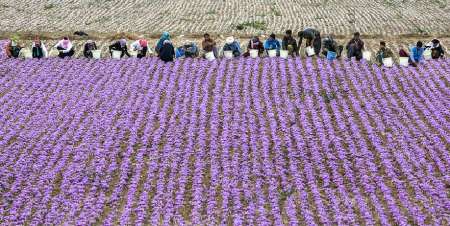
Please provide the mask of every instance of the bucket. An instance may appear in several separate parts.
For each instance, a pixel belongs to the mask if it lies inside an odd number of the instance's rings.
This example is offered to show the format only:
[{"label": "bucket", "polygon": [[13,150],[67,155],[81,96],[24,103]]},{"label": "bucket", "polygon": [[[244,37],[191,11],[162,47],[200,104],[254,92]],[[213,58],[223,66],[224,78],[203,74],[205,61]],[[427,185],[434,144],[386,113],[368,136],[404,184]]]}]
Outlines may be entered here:
[{"label": "bucket", "polygon": [[430,49],[426,49],[423,54],[423,56],[425,60],[429,60],[432,59],[432,53]]},{"label": "bucket", "polygon": [[100,59],[101,57],[101,50],[92,50],[91,53],[92,51],[93,59]]},{"label": "bucket", "polygon": [[148,47],[148,53],[150,56],[154,55],[154,50],[152,48]]},{"label": "bucket", "polygon": [[393,60],[390,56],[389,58],[383,58],[383,65],[386,67],[393,67]]},{"label": "bucket", "polygon": [[401,66],[408,67],[409,65],[409,58],[407,57],[400,57],[399,60],[399,65]]},{"label": "bucket", "polygon": [[26,59],[31,59],[32,57],[32,51],[28,49],[21,49],[19,55],[20,56],[21,56]]},{"label": "bucket", "polygon": [[332,60],[336,59],[337,55],[337,53],[332,51],[327,51],[327,58],[328,60]]},{"label": "bucket", "polygon": [[369,51],[363,51],[363,59],[367,61],[371,61],[371,59],[372,53]]},{"label": "bucket", "polygon": [[228,59],[232,59],[233,58],[233,54],[232,51],[224,51],[224,57]]},{"label": "bucket", "polygon": [[276,57],[277,55],[277,50],[268,50],[268,53],[269,57]]},{"label": "bucket", "polygon": [[252,49],[249,51],[250,53],[251,58],[257,58],[258,56],[259,51],[254,49]]},{"label": "bucket", "polygon": [[205,53],[205,58],[210,61],[216,60],[215,59],[214,52],[210,51],[212,52],[209,52]]},{"label": "bucket", "polygon": [[315,53],[314,48],[310,47],[306,47],[306,55],[310,57],[311,56],[315,55]]},{"label": "bucket", "polygon": [[51,57],[55,57],[59,55],[59,51],[56,49],[51,49],[48,55]]},{"label": "bucket", "polygon": [[286,59],[287,59],[289,55],[289,51],[287,50],[280,50],[280,57]]},{"label": "bucket", "polygon": [[132,51],[134,50],[130,51],[129,52],[131,57],[135,57],[136,58],[138,54],[138,51]]},{"label": "bucket", "polygon": [[115,59],[120,59],[121,57],[122,52],[121,51],[113,50],[112,51],[112,58]]}]

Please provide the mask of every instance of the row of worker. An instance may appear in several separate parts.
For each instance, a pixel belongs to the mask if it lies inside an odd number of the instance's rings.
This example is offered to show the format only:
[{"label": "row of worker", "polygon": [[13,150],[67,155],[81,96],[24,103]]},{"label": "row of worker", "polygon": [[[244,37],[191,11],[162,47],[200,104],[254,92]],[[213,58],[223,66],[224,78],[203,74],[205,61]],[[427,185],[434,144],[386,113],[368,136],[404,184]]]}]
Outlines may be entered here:
[{"label": "row of worker", "polygon": [[[312,28],[308,28],[298,33],[298,43],[293,35],[292,30],[287,30],[281,41],[277,39],[276,34],[271,34],[268,39],[262,42],[258,36],[254,36],[249,40],[246,52],[242,50],[239,42],[231,36],[227,38],[221,51],[231,53],[233,58],[241,56],[247,57],[256,52],[259,56],[270,51],[280,56],[280,49],[292,56],[300,56],[299,50],[305,39],[306,55],[310,56],[323,54],[326,57],[340,58],[344,49],[344,45],[339,45],[332,35],[327,35],[322,39],[320,32]],[[187,43],[175,49],[172,43],[170,33],[164,32],[156,44],[155,49],[156,54],[164,61],[168,62],[180,57],[199,57],[199,49],[195,43]],[[421,60],[426,49],[430,50],[432,59],[444,58],[445,52],[441,45],[439,40],[433,39],[431,42],[424,46],[420,40],[417,44],[408,50],[400,49],[399,54],[400,57],[409,57],[411,65],[414,65]],[[355,32],[351,40],[347,42],[346,47],[348,59],[354,57],[358,60],[363,59],[363,52],[365,45],[359,32]],[[209,34],[204,34],[204,39],[201,45],[204,52],[203,57],[211,58],[219,58],[219,50],[217,44]],[[67,57],[71,57],[76,53],[71,41],[65,37],[53,47],[58,51],[58,56],[62,58]],[[149,45],[147,40],[143,36],[139,36],[138,40],[134,41],[130,46],[137,58],[145,57],[149,51]],[[131,56],[128,50],[126,38],[122,38],[109,45],[109,51],[112,57],[114,52],[120,55],[117,57]],[[40,58],[48,56],[48,52],[43,42],[37,36],[32,44],[31,54],[33,58]],[[17,37],[12,37],[5,49],[6,55],[10,57],[18,57],[22,47],[17,44]],[[393,52],[387,47],[385,42],[381,40],[379,49],[376,55],[377,62],[381,63],[384,58],[393,57]],[[83,55],[88,58],[95,58],[94,53],[99,49],[93,40],[88,40],[85,44],[83,50]]]}]

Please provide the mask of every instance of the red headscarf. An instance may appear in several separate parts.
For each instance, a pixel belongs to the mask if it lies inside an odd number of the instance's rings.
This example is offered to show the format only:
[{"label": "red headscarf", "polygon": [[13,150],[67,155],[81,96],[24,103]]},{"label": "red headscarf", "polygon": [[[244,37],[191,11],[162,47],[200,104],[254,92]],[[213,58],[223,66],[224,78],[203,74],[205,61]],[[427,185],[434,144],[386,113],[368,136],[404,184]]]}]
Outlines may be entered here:
[{"label": "red headscarf", "polygon": [[140,46],[143,47],[147,47],[148,45],[148,44],[147,40],[143,39],[140,39],[139,42]]}]

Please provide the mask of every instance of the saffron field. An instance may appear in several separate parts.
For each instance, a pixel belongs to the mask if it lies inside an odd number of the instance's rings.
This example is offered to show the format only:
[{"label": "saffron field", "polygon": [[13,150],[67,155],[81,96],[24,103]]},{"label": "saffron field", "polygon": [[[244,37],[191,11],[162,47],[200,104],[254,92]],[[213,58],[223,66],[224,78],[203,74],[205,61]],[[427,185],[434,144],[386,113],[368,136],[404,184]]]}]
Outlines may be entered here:
[{"label": "saffron field", "polygon": [[207,61],[200,59],[187,59],[165,64],[155,58],[114,60],[108,59],[97,60],[48,58],[39,60],[22,60],[4,59],[0,60],[0,221],[2,225],[218,225],[448,225],[450,216],[450,60],[429,61],[416,68],[395,66],[389,69],[365,62],[270,58]]}]

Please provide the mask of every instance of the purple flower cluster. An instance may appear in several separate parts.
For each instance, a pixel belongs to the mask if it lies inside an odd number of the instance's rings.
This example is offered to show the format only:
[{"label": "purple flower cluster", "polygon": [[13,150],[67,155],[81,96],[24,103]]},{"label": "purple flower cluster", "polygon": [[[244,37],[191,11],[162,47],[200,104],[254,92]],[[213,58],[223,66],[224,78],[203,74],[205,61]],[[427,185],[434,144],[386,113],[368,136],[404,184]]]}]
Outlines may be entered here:
[{"label": "purple flower cluster", "polygon": [[3,59],[0,63],[0,221],[2,225],[51,225],[56,224],[83,225],[313,225],[443,225],[449,222],[450,199],[448,195],[450,184],[450,60],[431,61],[414,68],[393,67],[387,68],[356,61],[334,61],[293,58],[240,59],[211,61],[199,59],[187,59],[166,64],[155,58],[115,60],[58,59],[53,58],[37,60]]}]

